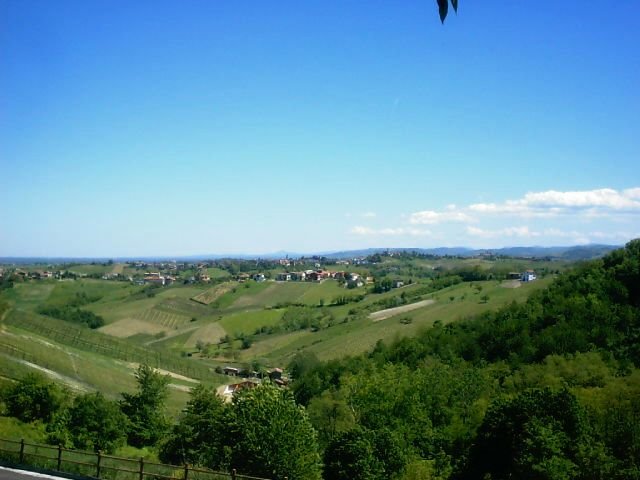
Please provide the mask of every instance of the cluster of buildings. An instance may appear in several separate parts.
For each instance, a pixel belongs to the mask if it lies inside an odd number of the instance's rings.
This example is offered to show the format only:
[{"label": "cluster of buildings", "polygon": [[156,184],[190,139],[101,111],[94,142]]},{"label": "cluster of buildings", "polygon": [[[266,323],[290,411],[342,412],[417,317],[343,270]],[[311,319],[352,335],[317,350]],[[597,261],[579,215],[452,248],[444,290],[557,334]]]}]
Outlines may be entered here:
[{"label": "cluster of buildings", "polygon": [[247,372],[235,367],[226,366],[222,370],[224,374],[233,377],[237,377],[248,374],[248,378],[243,378],[240,382],[219,386],[216,392],[227,402],[231,402],[234,394],[241,390],[254,388],[262,383],[263,379],[268,379],[276,385],[283,388],[287,386],[289,382],[288,377],[285,376],[283,370],[279,368],[274,368],[268,371],[266,375],[262,375],[255,371]]},{"label": "cluster of buildings", "polygon": [[[12,272],[15,276],[19,276],[26,280],[27,279],[31,279],[36,280],[40,279],[61,278],[62,272],[55,272],[46,270],[42,270],[26,271],[21,269],[17,269]],[[4,274],[3,270],[0,274],[0,279]]]},{"label": "cluster of buildings", "polygon": [[[297,272],[284,272],[276,274],[276,281],[285,282],[293,281],[306,282],[321,282],[327,279],[333,279],[354,285],[360,287],[368,283],[373,283],[373,277],[363,277],[359,274],[354,272],[336,271],[335,272],[320,269],[316,270],[309,270]],[[265,281],[264,274],[257,274],[253,276],[255,281]]]},{"label": "cluster of buildings", "polygon": [[507,276],[508,279],[513,280],[519,280],[523,282],[530,282],[536,280],[537,276],[534,270],[527,270],[524,272],[510,272]]},{"label": "cluster of buildings", "polygon": [[149,284],[163,286],[171,285],[177,279],[170,275],[161,274],[160,272],[146,272],[142,278],[135,279],[132,277],[128,278],[132,281],[137,285],[142,285]]}]

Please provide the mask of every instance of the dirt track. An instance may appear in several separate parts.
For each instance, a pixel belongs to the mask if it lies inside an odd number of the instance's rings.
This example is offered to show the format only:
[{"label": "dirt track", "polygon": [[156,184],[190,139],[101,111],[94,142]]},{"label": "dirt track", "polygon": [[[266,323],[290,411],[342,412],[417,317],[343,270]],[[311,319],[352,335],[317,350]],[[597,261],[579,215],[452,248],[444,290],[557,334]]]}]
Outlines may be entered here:
[{"label": "dirt track", "polygon": [[404,313],[426,306],[433,304],[435,300],[429,299],[418,302],[406,305],[401,306],[378,311],[370,314],[369,318],[375,322],[383,320],[399,314]]}]

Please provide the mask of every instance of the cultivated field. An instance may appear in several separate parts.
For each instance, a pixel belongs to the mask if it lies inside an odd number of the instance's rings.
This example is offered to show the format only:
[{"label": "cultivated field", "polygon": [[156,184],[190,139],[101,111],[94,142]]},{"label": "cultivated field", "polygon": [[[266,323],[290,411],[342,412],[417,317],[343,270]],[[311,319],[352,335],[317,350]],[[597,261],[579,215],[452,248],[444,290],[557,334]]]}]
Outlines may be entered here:
[{"label": "cultivated field", "polygon": [[176,329],[190,322],[190,318],[187,316],[174,313],[168,313],[156,307],[141,311],[134,317],[146,323],[156,324],[171,329]]},{"label": "cultivated field", "polygon": [[405,313],[430,305],[434,303],[433,299],[424,300],[410,304],[378,311],[369,314],[369,318],[374,321],[380,321],[400,314]]},{"label": "cultivated field", "polygon": [[214,302],[228,292],[234,289],[239,284],[236,282],[226,282],[215,286],[196,295],[191,299],[204,305],[208,305]]}]

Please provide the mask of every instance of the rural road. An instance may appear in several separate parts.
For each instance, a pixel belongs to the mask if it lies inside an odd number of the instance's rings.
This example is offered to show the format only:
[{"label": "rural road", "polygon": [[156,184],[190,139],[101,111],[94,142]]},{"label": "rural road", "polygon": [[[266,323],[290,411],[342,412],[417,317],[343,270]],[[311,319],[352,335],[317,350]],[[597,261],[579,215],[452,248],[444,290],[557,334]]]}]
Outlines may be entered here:
[{"label": "rural road", "polygon": [[21,470],[13,469],[0,466],[0,480],[33,480],[37,478],[43,479],[60,480],[67,480],[60,477]]},{"label": "rural road", "polygon": [[426,306],[433,304],[435,300],[429,299],[425,300],[411,304],[401,306],[378,311],[370,314],[369,318],[373,320],[374,322],[383,320],[399,314],[404,313]]}]

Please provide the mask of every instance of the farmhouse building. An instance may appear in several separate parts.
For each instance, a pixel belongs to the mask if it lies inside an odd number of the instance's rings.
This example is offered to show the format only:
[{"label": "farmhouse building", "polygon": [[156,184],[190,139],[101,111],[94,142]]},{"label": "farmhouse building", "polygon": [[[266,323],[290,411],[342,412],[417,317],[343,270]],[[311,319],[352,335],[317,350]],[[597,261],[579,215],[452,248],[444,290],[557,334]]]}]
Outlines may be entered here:
[{"label": "farmhouse building", "polygon": [[232,367],[227,366],[223,368],[223,373],[226,375],[234,376],[238,376],[240,372],[240,369],[233,367]]},{"label": "farmhouse building", "polygon": [[163,276],[158,272],[146,272],[144,278],[144,282],[147,283],[159,285],[165,286],[165,277]]},{"label": "farmhouse building", "polygon": [[244,389],[249,389],[254,388],[259,385],[257,381],[246,380],[235,384],[223,385],[217,389],[217,393],[220,394],[224,401],[228,403],[231,402],[233,395],[237,392]]},{"label": "farmhouse building", "polygon": [[520,279],[524,282],[528,282],[536,280],[537,277],[534,271],[532,270],[528,270],[522,274],[522,279]]}]

